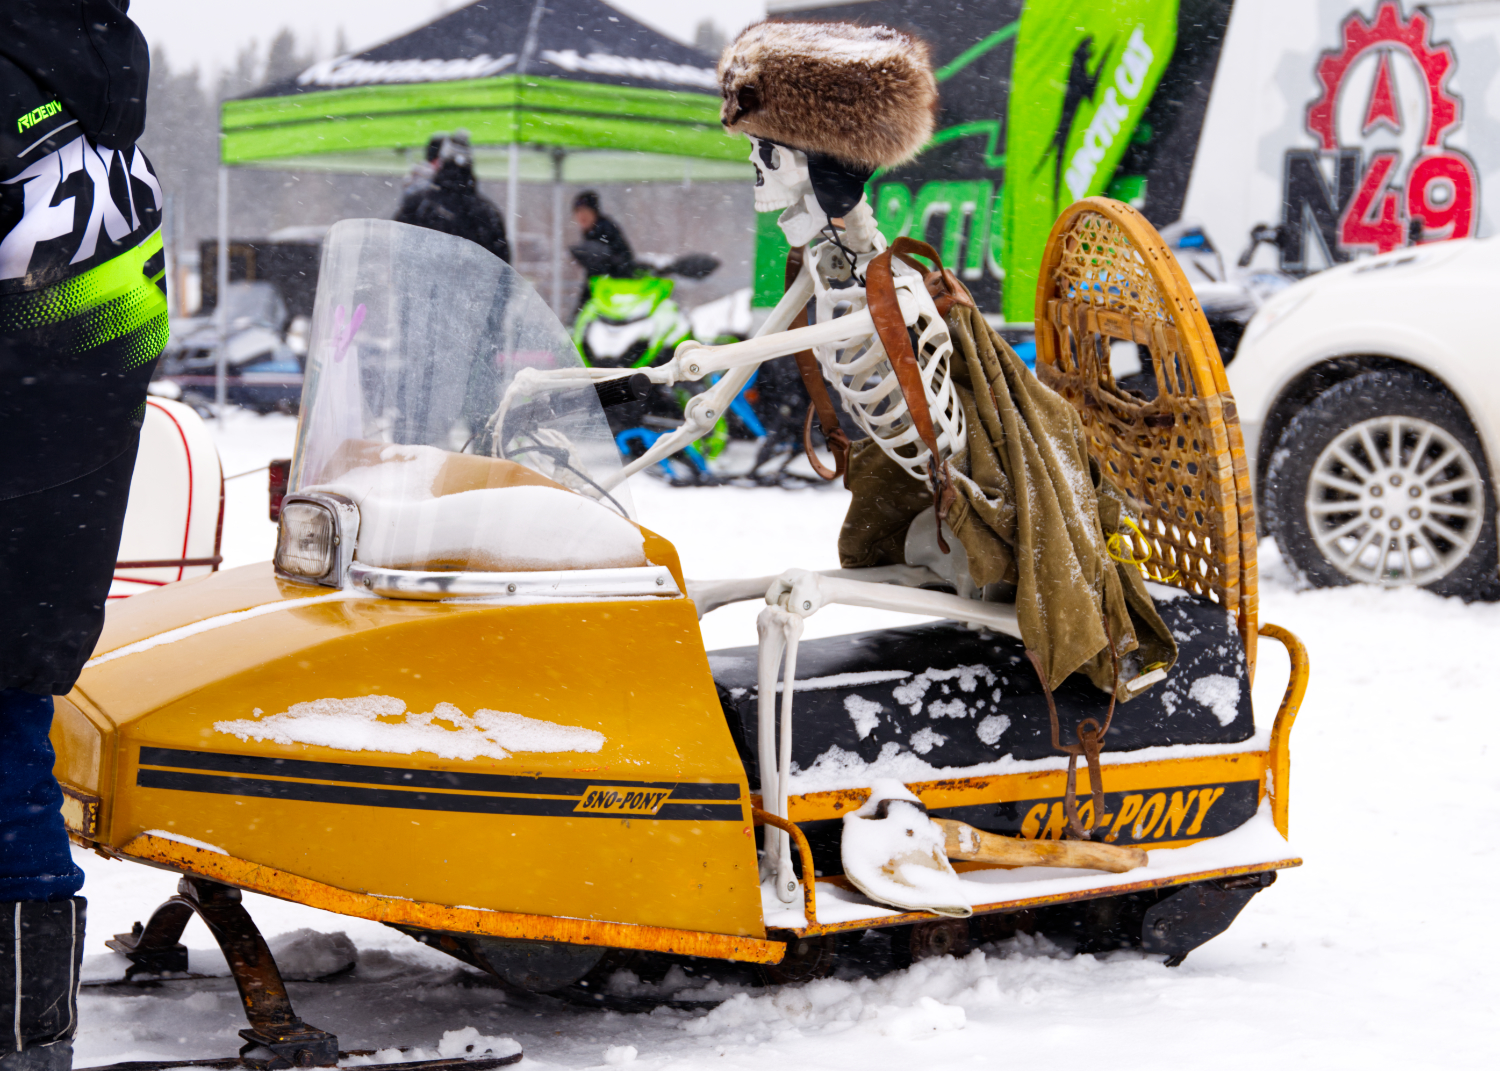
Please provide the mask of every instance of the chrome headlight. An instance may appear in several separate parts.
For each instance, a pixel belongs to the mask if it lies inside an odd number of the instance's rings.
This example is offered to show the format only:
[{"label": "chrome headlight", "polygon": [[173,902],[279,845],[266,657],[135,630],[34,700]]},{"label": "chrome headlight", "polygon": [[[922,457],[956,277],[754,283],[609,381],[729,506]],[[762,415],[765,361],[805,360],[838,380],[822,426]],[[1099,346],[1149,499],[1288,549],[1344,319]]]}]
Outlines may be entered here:
[{"label": "chrome headlight", "polygon": [[274,563],[275,573],[284,578],[342,588],[353,556],[359,525],[358,507],[345,496],[324,492],[312,491],[286,495],[282,505]]}]

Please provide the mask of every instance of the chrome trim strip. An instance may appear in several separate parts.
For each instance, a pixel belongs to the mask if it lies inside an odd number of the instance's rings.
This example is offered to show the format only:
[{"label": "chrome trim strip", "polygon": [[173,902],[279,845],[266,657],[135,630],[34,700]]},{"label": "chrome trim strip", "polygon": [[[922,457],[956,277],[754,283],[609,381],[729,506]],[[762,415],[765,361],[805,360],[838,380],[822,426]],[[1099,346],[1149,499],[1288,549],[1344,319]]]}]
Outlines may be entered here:
[{"label": "chrome trim strip", "polygon": [[662,566],[522,572],[428,572],[376,567],[354,561],[348,572],[350,585],[387,598],[422,600],[439,600],[458,597],[492,597],[499,600],[548,598],[596,600],[642,597],[683,597],[669,569]]}]

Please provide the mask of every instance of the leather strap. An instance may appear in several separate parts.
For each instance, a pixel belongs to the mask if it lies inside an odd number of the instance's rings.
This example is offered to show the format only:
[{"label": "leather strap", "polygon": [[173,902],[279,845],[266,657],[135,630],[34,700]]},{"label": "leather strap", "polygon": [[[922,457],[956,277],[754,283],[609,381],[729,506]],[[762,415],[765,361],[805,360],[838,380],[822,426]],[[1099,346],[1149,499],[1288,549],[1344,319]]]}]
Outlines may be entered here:
[{"label": "leather strap", "polygon": [[[891,248],[895,256],[909,266],[923,274],[925,285],[940,315],[946,319],[953,305],[961,305],[973,308],[977,306],[971,294],[952,272],[943,267],[941,260],[935,249],[926,243],[907,237],[899,237],[893,244]],[[932,269],[925,268],[909,254],[913,253],[925,257],[936,266]]]},{"label": "leather strap", "polygon": [[[902,236],[867,267],[867,300],[879,334],[918,432],[936,462],[939,457],[930,411],[909,337],[895,297],[889,259],[894,256],[923,274],[924,282],[941,316],[945,317],[955,304],[975,307],[972,296],[952,272],[945,269],[937,252],[929,244]],[[803,448],[815,472],[826,481],[847,475],[850,443],[842,428],[816,359],[809,349],[793,355],[811,403],[804,421]],[[943,518],[955,500],[946,466],[933,465],[935,505]],[[835,461],[832,471],[816,457],[811,432],[814,413]],[[789,250],[785,272],[785,288],[790,289],[804,262],[805,246]],[[804,308],[790,324],[791,329],[806,325],[808,314]],[[929,271],[910,255],[923,256],[937,266]],[[945,554],[948,549],[939,530],[939,543]]]},{"label": "leather strap", "polygon": [[[943,268],[940,257],[930,245],[903,236],[873,259],[867,268],[866,297],[871,316],[919,436],[930,452],[929,472],[933,491],[935,512],[939,521],[945,518],[955,499],[948,466],[939,453],[930,409],[909,334],[896,297],[891,262],[893,255],[920,271],[924,271],[908,254],[915,253],[932,261],[936,270],[922,272],[931,294],[935,283],[946,300],[946,308],[950,309],[954,303],[974,304],[961,283]],[[941,551],[949,551],[938,524],[938,543]]]},{"label": "leather strap", "polygon": [[[1048,707],[1053,748],[1069,755],[1065,787],[1064,809],[1070,834],[1074,839],[1091,840],[1093,830],[1101,827],[1104,805],[1100,754],[1114,714],[1119,683],[1119,662],[1106,610],[1103,622],[1112,662],[1112,689],[1106,715],[1102,726],[1095,718],[1083,718],[1074,728],[1079,744],[1065,745],[1061,743],[1059,722],[1053,695],[1039,657],[1029,649],[1025,652],[1038,676]],[[1089,769],[1092,792],[1093,812],[1089,829],[1083,829],[1078,815],[1076,795],[1076,761],[1082,754]]]},{"label": "leather strap", "polygon": [[[835,469],[829,469],[818,459],[812,439],[812,427],[816,405],[810,402],[805,416],[802,440],[805,454],[816,474],[825,481],[831,481],[839,476],[847,474],[848,441],[841,428],[835,429],[837,435],[843,439],[843,443],[836,443],[833,438],[825,435],[834,457]],[[820,413],[819,418],[821,428],[822,417]]]},{"label": "leather strap", "polygon": [[[803,428],[803,445],[807,457],[817,475],[826,481],[847,475],[850,442],[841,425],[814,354],[808,349],[793,355],[810,401]],[[812,441],[811,429],[814,412],[834,460],[834,468],[830,470],[817,458]],[[790,289],[802,267],[806,247],[797,247],[789,251],[785,271],[785,288]],[[807,325],[807,311],[805,307],[789,325],[792,330]]]}]

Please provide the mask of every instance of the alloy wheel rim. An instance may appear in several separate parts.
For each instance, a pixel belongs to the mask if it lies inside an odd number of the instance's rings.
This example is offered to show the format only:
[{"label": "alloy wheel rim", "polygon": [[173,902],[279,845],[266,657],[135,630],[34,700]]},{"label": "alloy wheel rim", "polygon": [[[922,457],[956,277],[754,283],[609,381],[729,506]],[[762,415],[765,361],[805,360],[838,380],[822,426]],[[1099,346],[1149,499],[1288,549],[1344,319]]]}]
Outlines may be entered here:
[{"label": "alloy wheel rim", "polygon": [[1306,488],[1305,508],[1309,529],[1321,554],[1343,575],[1355,581],[1393,587],[1430,584],[1448,575],[1465,560],[1478,540],[1483,521],[1484,489],[1477,465],[1467,449],[1450,433],[1433,422],[1407,416],[1381,416],[1362,421],[1341,432],[1318,456]]}]

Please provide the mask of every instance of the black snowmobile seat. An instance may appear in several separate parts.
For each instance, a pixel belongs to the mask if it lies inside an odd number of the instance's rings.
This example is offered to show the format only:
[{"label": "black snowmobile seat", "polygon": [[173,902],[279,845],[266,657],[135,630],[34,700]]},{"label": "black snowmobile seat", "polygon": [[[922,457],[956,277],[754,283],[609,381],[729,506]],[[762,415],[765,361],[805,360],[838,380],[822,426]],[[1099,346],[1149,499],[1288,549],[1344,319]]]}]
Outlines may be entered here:
[{"label": "black snowmobile seat", "polygon": [[[893,776],[909,781],[965,776],[967,770],[1006,760],[1054,759],[1046,698],[1020,641],[1006,635],[972,630],[952,622],[937,622],[801,642],[799,646],[793,718],[792,763],[797,774],[811,774],[819,788],[862,788],[874,777]],[[1117,708],[1105,742],[1106,753],[1187,744],[1241,743],[1254,735],[1245,652],[1234,618],[1213,600],[1153,585],[1159,611],[1179,644],[1179,660],[1167,678]],[[708,656],[723,708],[751,784],[759,784],[757,753],[758,712],[756,647],[711,651]],[[1054,692],[1064,744],[1074,743],[1073,728],[1084,717],[1103,719],[1109,698],[1081,674],[1072,675]]]}]

